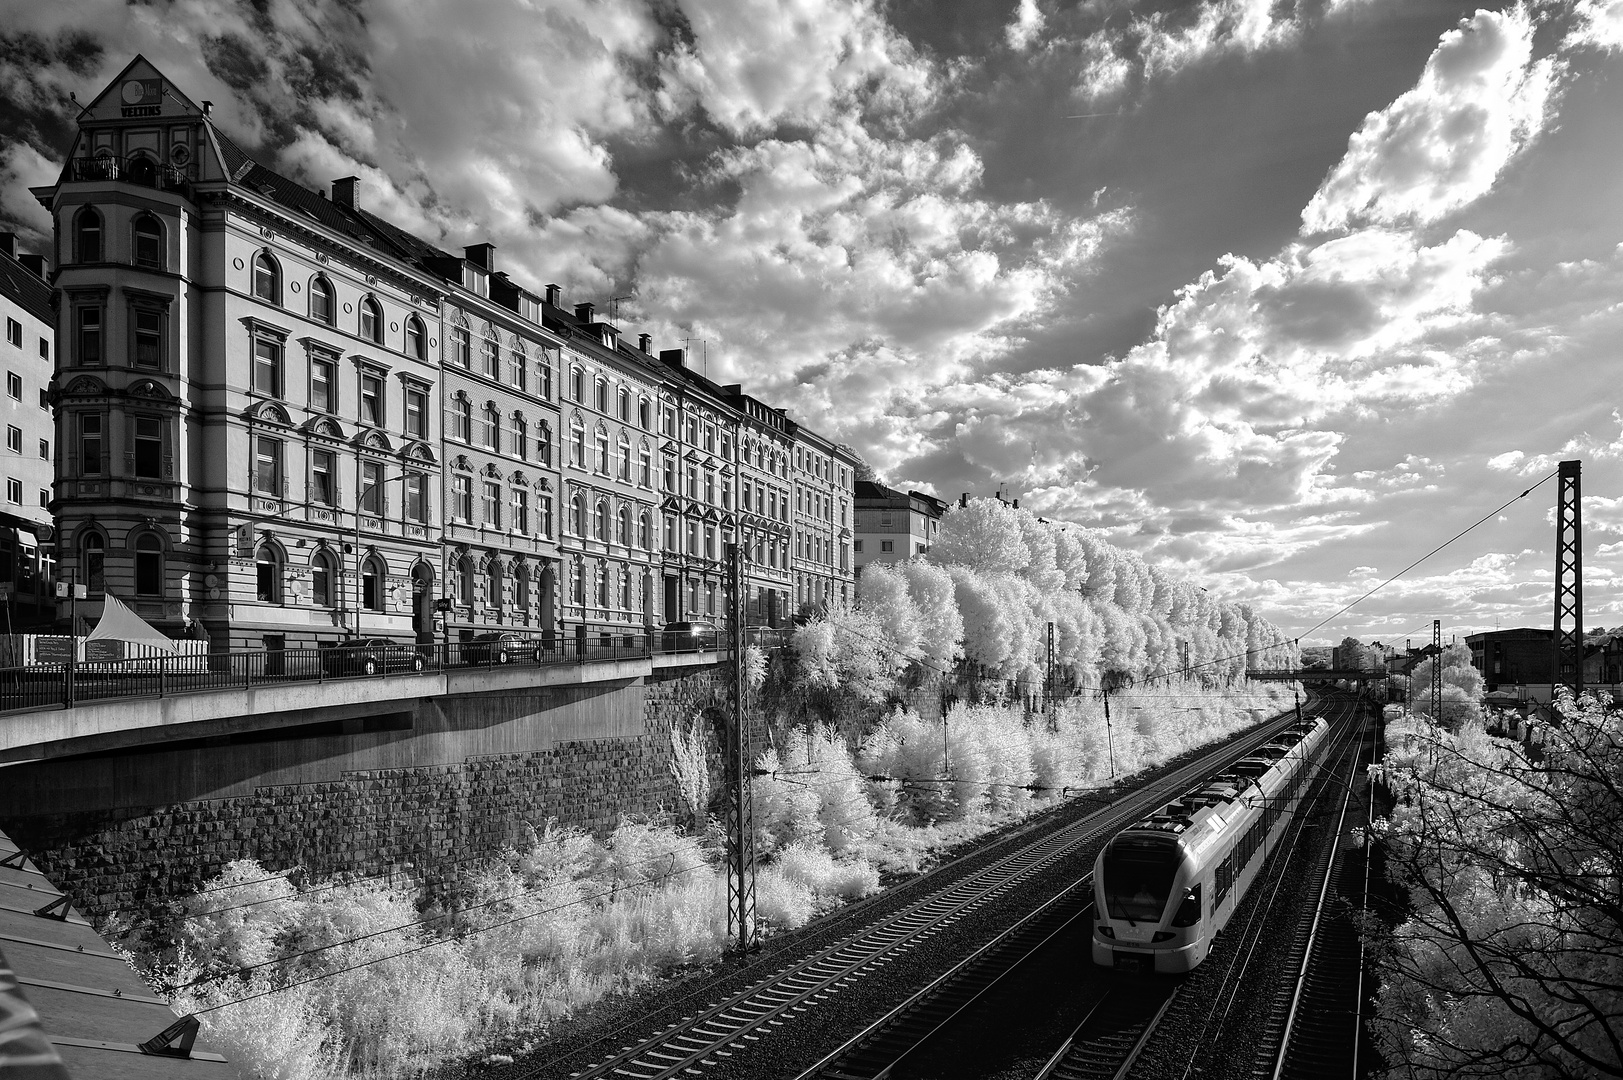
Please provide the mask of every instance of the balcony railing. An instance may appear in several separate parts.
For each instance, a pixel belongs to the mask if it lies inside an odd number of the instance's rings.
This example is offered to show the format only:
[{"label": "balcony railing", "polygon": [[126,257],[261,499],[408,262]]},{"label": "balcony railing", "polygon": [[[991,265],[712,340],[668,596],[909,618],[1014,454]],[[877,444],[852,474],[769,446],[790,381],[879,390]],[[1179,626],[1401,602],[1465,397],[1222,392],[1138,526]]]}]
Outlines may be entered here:
[{"label": "balcony railing", "polygon": [[[276,683],[318,683],[418,676],[427,673],[497,668],[539,667],[727,651],[726,634],[678,635],[635,627],[577,623],[531,636],[514,634],[514,639],[416,644],[398,641],[357,647],[342,641],[318,648],[258,649],[115,661],[39,662],[23,667],[0,667],[0,713],[59,708],[108,699],[164,697],[179,694],[263,686]],[[747,642],[768,648],[782,645],[791,631],[752,627],[746,634]]]},{"label": "balcony railing", "polygon": [[125,161],[108,156],[74,158],[71,162],[70,176],[72,180],[81,182],[98,181],[116,181],[173,191],[183,191],[191,181],[190,169],[157,163],[147,158],[137,158]]}]

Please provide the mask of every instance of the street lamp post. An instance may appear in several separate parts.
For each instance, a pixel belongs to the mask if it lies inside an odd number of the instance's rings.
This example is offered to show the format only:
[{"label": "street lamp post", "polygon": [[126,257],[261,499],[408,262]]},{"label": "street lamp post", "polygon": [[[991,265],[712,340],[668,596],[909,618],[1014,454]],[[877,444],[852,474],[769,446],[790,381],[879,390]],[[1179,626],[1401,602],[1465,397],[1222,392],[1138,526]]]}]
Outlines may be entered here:
[{"label": "street lamp post", "polygon": [[[364,512],[367,496],[387,483],[406,479],[421,474],[407,473],[380,478],[362,489],[360,477],[362,461],[357,455],[357,500],[354,515],[354,547],[353,551],[354,597],[355,601],[354,616],[350,630],[352,637],[359,637],[364,600],[362,593],[361,518]],[[383,520],[383,502],[380,494],[377,518]]]}]

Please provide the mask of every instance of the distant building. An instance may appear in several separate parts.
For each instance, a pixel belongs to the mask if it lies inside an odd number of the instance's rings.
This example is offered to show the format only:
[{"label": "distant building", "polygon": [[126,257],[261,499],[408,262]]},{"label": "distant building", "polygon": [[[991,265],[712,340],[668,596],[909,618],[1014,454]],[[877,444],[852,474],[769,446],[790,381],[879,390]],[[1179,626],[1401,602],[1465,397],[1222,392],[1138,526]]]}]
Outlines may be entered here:
[{"label": "distant building", "polygon": [[1584,662],[1583,681],[1586,686],[1604,684],[1615,685],[1623,682],[1623,634],[1609,634],[1603,637],[1586,640],[1584,644]]},{"label": "distant building", "polygon": [[14,234],[0,234],[0,316],[6,328],[0,351],[5,363],[6,393],[2,401],[7,442],[4,451],[5,501],[0,506],[0,582],[10,598],[0,603],[0,610],[9,605],[9,631],[32,628],[54,619],[54,538],[50,505],[57,443],[48,391],[54,371],[55,319],[43,256],[17,253]]},{"label": "distant building", "polygon": [[1468,635],[1465,642],[1471,651],[1473,665],[1482,674],[1488,691],[1494,691],[1501,686],[1534,683],[1549,683],[1552,660],[1553,633],[1550,629],[1525,627]]},{"label": "distant building", "polygon": [[873,481],[857,481],[854,488],[855,506],[855,528],[854,551],[857,570],[874,561],[892,563],[929,552],[938,534],[940,519],[949,507],[947,503],[918,491],[899,491]]}]

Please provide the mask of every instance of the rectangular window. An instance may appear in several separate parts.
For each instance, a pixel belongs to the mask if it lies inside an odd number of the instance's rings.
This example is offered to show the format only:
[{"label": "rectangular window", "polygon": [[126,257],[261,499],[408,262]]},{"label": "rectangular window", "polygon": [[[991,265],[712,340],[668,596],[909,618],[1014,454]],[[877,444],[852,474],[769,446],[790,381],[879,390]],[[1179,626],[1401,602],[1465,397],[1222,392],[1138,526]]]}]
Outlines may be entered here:
[{"label": "rectangular window", "polygon": [[669,552],[676,552],[676,525],[674,517],[666,516],[664,520],[664,551]]},{"label": "rectangular window", "polygon": [[427,394],[420,390],[406,389],[405,394],[405,430],[408,435],[420,439],[427,438],[427,419],[428,399]]},{"label": "rectangular window", "polygon": [[87,413],[79,416],[80,432],[80,463],[81,473],[87,475],[99,474],[103,471],[102,442],[103,428],[101,414]]},{"label": "rectangular window", "polygon": [[7,429],[7,446],[9,451],[19,454],[22,454],[23,434],[21,428],[14,425],[9,425]]},{"label": "rectangular window", "polygon": [[39,341],[39,354],[42,360],[50,360],[50,344],[48,340],[42,337]]},{"label": "rectangular window", "polygon": [[464,369],[471,368],[471,341],[469,331],[462,327],[457,327],[453,329],[452,349],[453,361]]},{"label": "rectangular window", "polygon": [[483,511],[485,524],[492,528],[501,528],[501,487],[499,483],[493,482],[485,482],[484,487]]},{"label": "rectangular window", "polygon": [[255,491],[264,494],[280,496],[282,488],[281,482],[282,476],[283,448],[282,441],[264,436],[257,437],[255,465]]},{"label": "rectangular window", "polygon": [[77,309],[77,320],[76,335],[79,363],[86,365],[94,365],[102,363],[102,329],[101,310],[97,307],[82,307]]},{"label": "rectangular window", "polygon": [[525,490],[515,488],[512,493],[511,502],[511,528],[521,534],[527,534],[529,530],[528,499]]},{"label": "rectangular window", "polygon": [[689,521],[687,524],[687,546],[686,550],[688,554],[695,555],[699,553],[699,527],[697,522]]},{"label": "rectangular window", "polygon": [[527,380],[526,367],[527,358],[523,353],[515,352],[509,355],[509,382],[516,388],[522,390],[526,389]]},{"label": "rectangular window", "polygon": [[427,480],[425,476],[418,474],[409,474],[404,480],[404,511],[406,520],[426,525],[428,519]]},{"label": "rectangular window", "polygon": [[133,312],[134,358],[135,366],[156,369],[162,368],[162,343],[163,314],[159,311],[137,307]]},{"label": "rectangular window", "polygon": [[162,478],[161,466],[163,423],[159,418],[135,417],[134,421],[135,475],[141,478]]},{"label": "rectangular window", "polygon": [[499,379],[500,369],[499,345],[495,340],[485,339],[483,343],[483,353],[484,373],[493,379]]},{"label": "rectangular window", "polygon": [[278,343],[262,338],[256,338],[254,346],[254,370],[253,389],[259,393],[274,397],[280,397],[282,348]]},{"label": "rectangular window", "polygon": [[361,422],[374,427],[383,427],[385,422],[384,405],[384,392],[383,379],[376,375],[362,373],[360,380]]},{"label": "rectangular window", "polygon": [[696,466],[691,465],[687,467],[686,482],[686,494],[689,499],[698,499],[698,474]]},{"label": "rectangular window", "polygon": [[706,525],[704,533],[704,554],[707,559],[714,559],[716,556],[716,548],[715,543],[716,539],[715,528]]},{"label": "rectangular window", "polygon": [[549,361],[543,355],[538,368],[539,377],[538,394],[543,401],[552,401],[552,367]]},{"label": "rectangular window", "polygon": [[338,405],[336,390],[335,365],[332,361],[317,359],[311,361],[311,377],[310,393],[312,409],[332,413],[337,411]]},{"label": "rectangular window", "polygon": [[881,540],[881,553],[889,553],[893,552],[894,546],[893,541],[889,540]]},{"label": "rectangular window", "polygon": [[860,553],[863,551],[863,547],[864,541],[859,539],[853,541],[853,551]]},{"label": "rectangular window", "polygon": [[462,522],[471,522],[473,513],[472,481],[469,476],[453,476],[453,492],[455,503],[455,517]]},{"label": "rectangular window", "polygon": [[384,465],[378,462],[362,462],[361,489],[359,494],[361,512],[380,517],[383,504],[383,491]]},{"label": "rectangular window", "polygon": [[[49,508],[50,492],[46,489],[39,489],[39,504],[41,508]],[[43,569],[42,574],[43,577]]]},{"label": "rectangular window", "polygon": [[6,323],[7,341],[14,346],[21,349],[23,343],[23,327],[19,321],[8,317]]},{"label": "rectangular window", "polygon": [[41,439],[39,442],[39,455],[42,460],[50,460],[49,439]]},{"label": "rectangular window", "polygon": [[715,501],[715,474],[706,470],[704,477],[704,499],[707,504],[714,505]]},{"label": "rectangular window", "polygon": [[23,494],[23,486],[20,480],[13,478],[8,478],[7,483],[7,494],[8,502],[17,505],[21,505]]},{"label": "rectangular window", "polygon": [[14,400],[21,401],[23,393],[23,381],[19,374],[12,372],[8,372],[7,381],[7,389],[8,395]]},{"label": "rectangular window", "polygon": [[639,468],[639,485],[646,488],[651,487],[651,456],[648,450],[645,448],[640,451]]},{"label": "rectangular window", "polygon": [[311,500],[316,503],[327,506],[335,505],[335,457],[334,452],[317,450],[311,453]]},{"label": "rectangular window", "polygon": [[663,490],[670,494],[676,494],[675,465],[674,459],[665,458],[663,464]]}]

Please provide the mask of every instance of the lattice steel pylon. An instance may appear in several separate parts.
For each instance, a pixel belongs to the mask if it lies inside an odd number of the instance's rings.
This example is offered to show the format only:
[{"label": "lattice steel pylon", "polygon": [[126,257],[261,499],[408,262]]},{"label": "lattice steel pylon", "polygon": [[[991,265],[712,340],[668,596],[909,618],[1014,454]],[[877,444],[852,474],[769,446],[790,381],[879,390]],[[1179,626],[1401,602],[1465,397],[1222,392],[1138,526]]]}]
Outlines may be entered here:
[{"label": "lattice steel pylon", "polygon": [[727,593],[728,628],[733,659],[731,706],[728,725],[727,754],[728,791],[726,805],[728,913],[728,937],[740,951],[751,951],[759,945],[756,915],[756,884],[752,792],[753,755],[746,711],[747,682],[745,665],[744,600],[742,585],[743,548],[737,544],[726,545],[729,570]]},{"label": "lattice steel pylon", "polygon": [[1440,620],[1434,620],[1433,627],[1432,683],[1430,696],[1432,722],[1439,724],[1443,723],[1442,708],[1442,673],[1443,665]]},{"label": "lattice steel pylon", "polygon": [[1553,633],[1552,686],[1567,685],[1576,697],[1583,689],[1583,642],[1581,544],[1581,509],[1580,460],[1560,461],[1558,469],[1558,501],[1556,511],[1556,548]]}]

